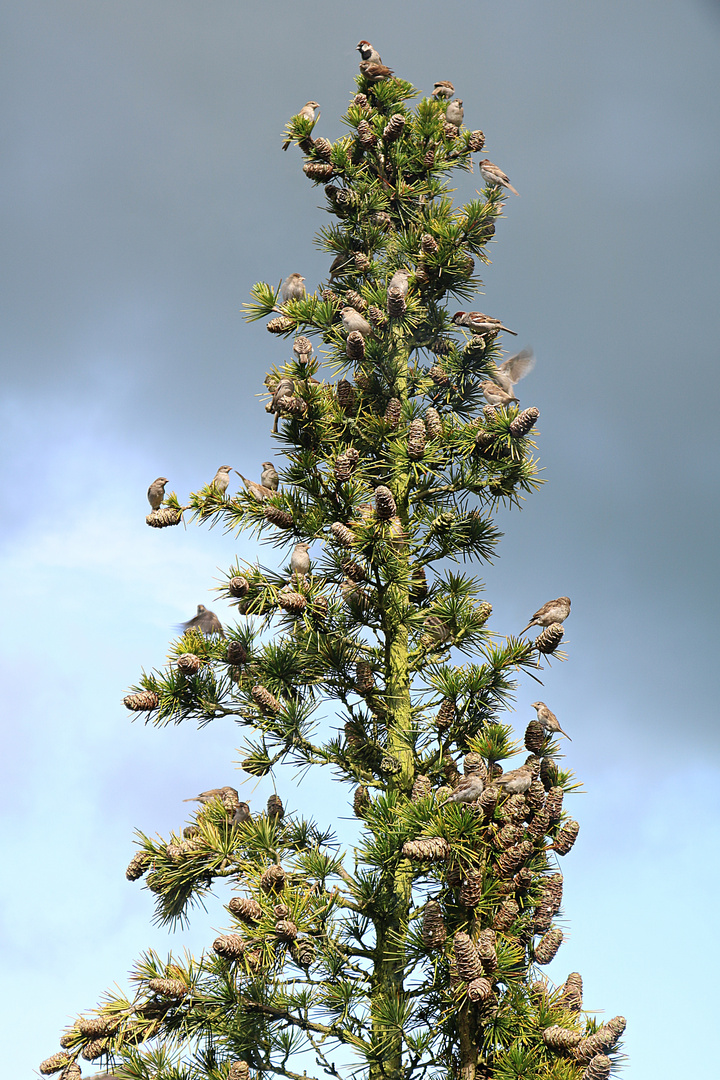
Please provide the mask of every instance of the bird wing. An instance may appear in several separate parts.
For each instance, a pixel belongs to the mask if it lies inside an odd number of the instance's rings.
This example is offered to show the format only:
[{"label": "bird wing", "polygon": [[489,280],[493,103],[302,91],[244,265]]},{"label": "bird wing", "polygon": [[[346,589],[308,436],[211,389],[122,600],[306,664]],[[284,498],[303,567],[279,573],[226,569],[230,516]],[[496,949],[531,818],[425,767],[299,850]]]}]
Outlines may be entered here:
[{"label": "bird wing", "polygon": [[499,367],[499,371],[506,374],[513,384],[517,382],[534,369],[536,358],[532,349],[523,349],[503,362]]}]

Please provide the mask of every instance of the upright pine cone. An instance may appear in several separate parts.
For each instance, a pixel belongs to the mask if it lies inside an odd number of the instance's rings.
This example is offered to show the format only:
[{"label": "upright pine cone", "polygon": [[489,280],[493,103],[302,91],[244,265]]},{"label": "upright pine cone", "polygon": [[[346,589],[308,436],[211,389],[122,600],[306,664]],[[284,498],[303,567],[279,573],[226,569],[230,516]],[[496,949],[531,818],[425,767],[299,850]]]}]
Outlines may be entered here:
[{"label": "upright pine cone", "polygon": [[526,804],[531,810],[536,811],[543,809],[545,804],[545,790],[542,782],[536,779],[532,783],[525,795],[525,800]]},{"label": "upright pine cone", "polygon": [[331,157],[332,145],[328,140],[323,137],[319,137],[314,140],[314,150],[324,161],[329,162]]},{"label": "upright pine cone", "polygon": [[369,123],[364,119],[359,121],[357,128],[358,136],[360,141],[364,146],[369,147],[376,145],[377,137]]},{"label": "upright pine cone", "polygon": [[501,828],[496,837],[496,844],[501,850],[505,850],[518,843],[524,834],[524,830],[521,825],[514,823],[507,823]]},{"label": "upright pine cone", "polygon": [[180,980],[168,978],[155,978],[148,981],[148,989],[161,996],[172,999],[179,1000],[187,994],[189,989],[187,985]]},{"label": "upright pine cone", "polygon": [[70,1064],[70,1057],[65,1053],[59,1052],[52,1055],[41,1063],[38,1070],[44,1075],[49,1075],[56,1072]]},{"label": "upright pine cone", "polygon": [[465,775],[479,775],[484,778],[487,774],[487,770],[483,759],[481,755],[474,751],[469,751],[465,756],[463,760],[463,771]]},{"label": "upright pine cone", "polygon": [[[488,1000],[492,995],[492,982],[486,978],[483,977],[474,979],[469,983],[467,988],[468,996],[471,1001],[476,1003]],[[480,1075],[476,1071],[476,1078]]]},{"label": "upright pine cone", "polygon": [[182,515],[179,511],[168,507],[162,507],[157,510],[152,512],[146,516],[146,524],[155,528],[162,528],[176,525],[180,523]]},{"label": "upright pine cone", "polygon": [[298,930],[297,926],[292,920],[286,919],[281,919],[276,922],[275,927],[275,933],[281,940],[289,943],[297,938],[298,934]]},{"label": "upright pine cone", "polygon": [[389,121],[383,131],[383,138],[385,142],[391,142],[397,140],[401,135],[404,129],[406,122],[406,118],[402,113],[397,113],[392,115]]},{"label": "upright pine cone", "polygon": [[434,166],[435,158],[435,152],[433,147],[425,153],[423,161],[424,167],[429,170]]},{"label": "upright pine cone", "polygon": [[450,852],[450,848],[446,840],[441,837],[427,837],[412,841],[408,841],[403,845],[402,852],[406,857],[432,861],[441,861],[447,858]]},{"label": "upright pine cone", "polygon": [[260,885],[264,892],[269,893],[281,891],[284,888],[287,876],[282,866],[275,864],[270,864],[263,872],[260,878]]},{"label": "upright pine cone", "polygon": [[483,976],[483,968],[476,948],[468,933],[459,932],[455,934],[453,945],[454,953],[458,974],[465,982],[470,982]]},{"label": "upright pine cone", "polygon": [[611,1060],[604,1054],[599,1054],[592,1058],[582,1075],[582,1080],[606,1080],[610,1075],[612,1064]]},{"label": "upright pine cone", "polygon": [[262,917],[262,907],[257,901],[251,898],[235,896],[229,901],[228,908],[231,913],[242,921],[249,924],[256,922]]},{"label": "upright pine cone", "polygon": [[353,330],[348,335],[346,342],[346,353],[349,359],[353,361],[359,361],[364,359],[365,355],[365,341],[361,331]]},{"label": "upright pine cone", "polygon": [[408,429],[407,442],[408,457],[412,460],[418,460],[424,455],[426,443],[426,433],[425,424],[422,419],[415,419],[410,424]]},{"label": "upright pine cone", "polygon": [[579,832],[579,823],[571,819],[560,829],[556,836],[552,847],[559,855],[564,856],[570,851],[575,842]]},{"label": "upright pine cone", "polygon": [[281,508],[274,505],[265,504],[263,507],[263,516],[270,522],[280,528],[287,530],[292,528],[294,524],[292,514]]},{"label": "upright pine cone", "polygon": [[503,932],[507,930],[517,918],[519,914],[519,906],[513,899],[508,899],[503,901],[495,915],[492,924],[494,930]]},{"label": "upright pine cone", "polygon": [[427,254],[435,254],[438,250],[438,244],[435,238],[430,233],[424,233],[421,238],[421,250]]},{"label": "upright pine cone", "polygon": [[370,323],[377,329],[384,329],[388,323],[388,316],[381,308],[376,305],[370,305],[367,313]]},{"label": "upright pine cone", "polygon": [[550,815],[550,819],[554,822],[559,820],[562,812],[564,790],[560,787],[551,787],[547,794],[545,806]]},{"label": "upright pine cone", "polygon": [[502,853],[498,860],[498,872],[503,876],[509,876],[516,872],[527,859],[531,857],[534,852],[534,845],[529,841],[522,841]]},{"label": "upright pine cone", "polygon": [[123,700],[125,707],[131,711],[150,711],[158,707],[159,703],[159,695],[154,691],[141,691],[126,696]]},{"label": "upright pine cone", "polygon": [[569,974],[561,990],[561,998],[563,1007],[574,1012],[578,1012],[582,1009],[583,991],[583,983],[581,973],[574,972]]},{"label": "upright pine cone", "polygon": [[355,470],[359,461],[360,456],[359,452],[356,448],[352,447],[340,453],[337,458],[335,463],[334,470],[335,479],[339,482],[343,482],[347,481]]},{"label": "upright pine cone", "polygon": [[453,140],[457,138],[459,133],[458,127],[453,124],[448,122],[443,122],[443,133],[446,139]]},{"label": "upright pine cone", "polygon": [[442,433],[442,422],[439,412],[433,407],[429,407],[426,411],[426,420],[427,432],[431,438],[438,438]]},{"label": "upright pine cone", "polygon": [[480,130],[476,130],[471,132],[468,142],[468,149],[472,152],[477,152],[483,149],[485,142],[484,133]]},{"label": "upright pine cone", "polygon": [[535,962],[541,965],[549,964],[554,958],[563,940],[563,935],[561,930],[556,927],[551,927],[543,936],[535,947]]},{"label": "upright pine cone", "polygon": [[429,949],[437,948],[443,945],[447,937],[447,931],[440,905],[435,900],[430,900],[426,903],[422,925],[422,940],[425,947]]},{"label": "upright pine cone", "polygon": [[441,704],[435,719],[436,725],[439,731],[445,731],[450,727],[455,717],[456,711],[455,701],[446,697]]},{"label": "upright pine cone", "polygon": [[150,865],[153,857],[147,852],[142,850],[137,852],[132,858],[126,870],[126,878],[130,881],[135,881],[142,877]]},{"label": "upright pine cone", "polygon": [[401,413],[401,403],[399,399],[395,398],[391,398],[387,404],[384,415],[386,423],[393,429],[397,429],[400,421]]},{"label": "upright pine cone", "polygon": [[534,753],[540,754],[545,745],[546,738],[544,729],[541,723],[537,720],[531,720],[526,728],[524,740],[526,749]]},{"label": "upright pine cone", "polygon": [[360,273],[364,274],[368,272],[372,265],[372,261],[364,252],[357,252],[354,256],[354,261],[355,267]]},{"label": "upright pine cone", "polygon": [[550,826],[550,813],[544,808],[534,813],[531,820],[528,825],[527,830],[528,836],[534,839],[545,836]]},{"label": "upright pine cone", "polygon": [[388,315],[393,318],[399,318],[403,316],[406,310],[406,299],[401,289],[396,286],[390,286],[387,292],[387,307]]},{"label": "upright pine cone", "polygon": [[355,790],[353,800],[353,810],[356,817],[360,818],[364,818],[364,812],[371,803],[368,788],[364,785],[359,785]]},{"label": "upright pine cone", "polygon": [[103,1056],[107,1050],[108,1044],[107,1040],[103,1038],[99,1038],[91,1041],[85,1045],[82,1051],[82,1056],[85,1060],[94,1061]]},{"label": "upright pine cone", "polygon": [[303,166],[303,171],[307,177],[318,183],[327,181],[334,175],[334,169],[332,165],[320,162],[306,162]]},{"label": "upright pine cone", "polygon": [[293,590],[283,590],[278,595],[278,605],[284,610],[293,615],[300,615],[307,605],[307,598],[302,594]]},{"label": "upright pine cone", "polygon": [[233,665],[240,666],[247,662],[248,656],[247,651],[240,641],[232,640],[228,642],[226,655],[227,663]]},{"label": "upright pine cone", "polygon": [[468,908],[474,908],[479,904],[482,898],[482,871],[477,871],[468,873],[468,874],[460,886],[459,897],[461,903]]},{"label": "upright pine cone", "polygon": [[199,671],[202,662],[199,656],[192,653],[183,653],[177,657],[176,662],[178,669],[187,675],[194,675]]},{"label": "upright pine cone", "polygon": [[378,518],[382,520],[388,520],[397,514],[397,509],[395,500],[389,488],[383,485],[379,485],[374,492],[375,508],[375,512]]},{"label": "upright pine cone", "polygon": [[535,407],[531,407],[519,413],[511,422],[509,426],[509,434],[514,437],[523,437],[530,431],[536,422],[539,416],[539,410]]},{"label": "upright pine cone", "polygon": [[558,785],[558,768],[556,762],[550,757],[543,757],[541,764],[539,778],[547,791]]},{"label": "upright pine cone", "polygon": [[416,564],[412,569],[410,585],[410,596],[412,600],[416,601],[424,599],[427,595],[428,591],[427,578],[423,567]]},{"label": "upright pine cone", "polygon": [[527,867],[522,867],[515,876],[513,880],[516,889],[523,890],[529,889],[533,882],[533,872]]},{"label": "upright pine cone", "polygon": [[540,653],[546,654],[552,654],[558,647],[563,637],[564,633],[562,625],[558,623],[552,623],[541,632],[535,639],[534,646]]},{"label": "upright pine cone", "polygon": [[295,325],[294,320],[285,316],[280,316],[270,320],[266,325],[266,329],[271,333],[276,334],[285,334],[292,330]]},{"label": "upright pine cone", "polygon": [[228,1071],[227,1080],[249,1080],[249,1066],[247,1062],[243,1060],[237,1060],[232,1062]]},{"label": "upright pine cone", "polygon": [[558,1025],[554,1025],[543,1030],[542,1038],[546,1046],[555,1051],[561,1052],[570,1050],[577,1046],[582,1037],[580,1033],[571,1029],[564,1028]]},{"label": "upright pine cone", "polygon": [[246,596],[249,590],[249,583],[245,577],[241,576],[233,576],[228,583],[228,590],[231,596],[238,598],[242,598]]},{"label": "upright pine cone", "polygon": [[276,793],[269,796],[267,803],[267,815],[272,819],[283,820],[285,812],[282,801]]},{"label": "upright pine cone", "polygon": [[481,931],[476,940],[476,946],[477,952],[483,966],[485,974],[490,974],[497,969],[496,935],[494,929],[488,928]]},{"label": "upright pine cone", "polygon": [[342,379],[337,383],[336,390],[337,400],[344,412],[348,413],[354,411],[356,400],[355,388],[348,380]]},{"label": "upright pine cone", "polygon": [[346,548],[351,548],[354,541],[354,535],[350,529],[343,523],[337,521],[332,523],[330,530],[336,542]]},{"label": "upright pine cone", "polygon": [[367,310],[367,302],[361,294],[355,290],[350,288],[346,290],[345,297],[346,304],[352,307],[358,312],[363,313]]},{"label": "upright pine cone", "polygon": [[423,775],[419,775],[415,777],[411,795],[411,801],[415,804],[432,793],[432,785],[429,777]]},{"label": "upright pine cone", "polygon": [[74,1062],[70,1062],[63,1070],[60,1075],[59,1080],[81,1080],[81,1068]]},{"label": "upright pine cone", "polygon": [[450,378],[443,368],[438,365],[434,365],[428,370],[428,375],[437,386],[445,388],[449,386],[451,382]]},{"label": "upright pine cone", "polygon": [[366,694],[373,690],[375,685],[372,667],[368,661],[361,660],[356,663],[356,688],[360,694]]},{"label": "upright pine cone", "polygon": [[257,705],[263,713],[277,714],[282,708],[280,701],[264,687],[260,685],[254,685],[251,690],[251,696]]},{"label": "upright pine cone", "polygon": [[330,289],[325,289],[321,291],[321,297],[324,302],[332,304],[336,307],[339,307],[340,303],[340,298],[337,293]]},{"label": "upright pine cone", "polygon": [[501,793],[500,787],[490,784],[484,788],[479,800],[479,803],[484,812],[491,815],[494,811]]}]

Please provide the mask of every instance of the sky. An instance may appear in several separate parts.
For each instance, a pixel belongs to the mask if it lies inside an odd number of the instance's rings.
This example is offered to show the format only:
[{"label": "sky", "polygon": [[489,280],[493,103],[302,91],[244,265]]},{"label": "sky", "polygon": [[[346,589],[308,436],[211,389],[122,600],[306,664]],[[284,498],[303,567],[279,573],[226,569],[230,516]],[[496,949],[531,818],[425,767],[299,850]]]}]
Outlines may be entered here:
[{"label": "sky", "polygon": [[[143,670],[161,666],[175,627],[203,602],[228,622],[232,612],[212,591],[234,557],[257,558],[251,541],[195,527],[151,531],[145,524],[147,485],[162,474],[183,499],[229,462],[251,477],[274,451],[259,394],[266,369],[285,360],[283,344],[240,314],[253,283],[302,272],[311,288],[326,275],[328,260],[312,243],[326,218],[296,150],[279,152],[284,123],[310,97],[322,104],[316,133],[336,139],[357,71],[356,41],[369,38],[397,73],[428,93],[436,79],[452,79],[464,104],[466,125],[485,131],[487,155],[507,172],[522,197],[509,199],[475,307],[500,316],[538,356],[537,368],[521,385],[521,404],[540,408],[539,447],[546,486],[499,522],[505,534],[496,563],[483,569],[497,634],[515,633],[547,598],[567,593],[574,602],[565,637],[568,660],[546,671],[543,696],[573,738],[566,760],[585,786],[568,804],[582,826],[578,842],[565,861],[564,944],[548,972],[558,983],[573,969],[584,976],[586,1008],[627,1017],[627,1076],[639,1080],[682,1074],[701,1080],[715,1076],[709,1037],[716,1021],[719,738],[713,676],[717,613],[717,458],[720,111],[720,5],[709,0],[567,0],[323,2],[256,4],[226,0],[27,0],[0,3],[0,208],[3,238],[0,334],[3,519],[0,525],[3,862],[0,910],[2,1013],[15,1037],[2,1045],[7,1075],[32,1075],[70,1018],[95,1005],[145,948],[201,951],[225,922],[221,894],[180,934],[153,926],[151,895],[123,877],[136,829],[166,835],[186,819],[182,800],[206,788],[233,782],[259,811],[273,787],[236,771],[239,739],[230,722],[157,730],[131,718],[121,699]],[[283,779],[277,788],[291,808],[349,828],[350,807],[329,781],[296,789]],[[521,684],[512,721],[522,733],[538,688]],[[461,176],[456,199],[471,199],[478,176]]]}]

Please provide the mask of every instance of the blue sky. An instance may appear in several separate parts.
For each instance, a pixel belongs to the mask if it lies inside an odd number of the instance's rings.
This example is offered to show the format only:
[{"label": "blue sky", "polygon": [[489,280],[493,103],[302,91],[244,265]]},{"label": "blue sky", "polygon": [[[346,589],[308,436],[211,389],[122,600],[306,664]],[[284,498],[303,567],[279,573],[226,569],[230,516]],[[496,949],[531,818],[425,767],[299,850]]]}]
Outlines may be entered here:
[{"label": "blue sky", "polygon": [[[573,736],[567,760],[586,787],[572,802],[581,837],[564,864],[567,939],[549,973],[583,972],[586,1007],[627,1015],[628,1076],[640,1080],[678,1073],[709,1080],[718,946],[713,927],[718,887],[718,728],[714,670],[717,612],[718,173],[720,10],[708,0],[466,2],[251,4],[235,2],[0,2],[3,243],[0,334],[4,510],[1,530],[3,719],[2,796],[5,880],[0,896],[4,1014],[15,1037],[3,1045],[7,1074],[26,1075],[52,1050],[67,1019],[94,1005],[145,947],[201,950],[224,920],[220,897],[187,931],[172,937],[151,925],[151,895],[124,879],[134,828],[166,834],[183,821],[182,799],[204,788],[237,781],[237,736],[230,723],[156,731],[132,720],[120,701],[143,667],[161,666],[173,628],[202,602],[230,618],[211,590],[234,556],[255,558],[250,541],[200,529],[147,530],[145,491],[153,477],[165,474],[181,496],[205,484],[226,461],[252,476],[271,450],[268,419],[256,398],[266,369],[284,358],[281,344],[239,314],[253,283],[300,271],[312,286],[326,274],[327,260],[311,243],[325,218],[295,150],[279,152],[284,122],[310,97],[322,103],[318,132],[335,139],[354,82],[357,39],[369,38],[396,71],[427,92],[437,78],[450,78],[464,100],[466,125],[486,131],[487,151],[519,189],[497,231],[480,308],[500,315],[538,354],[537,368],[521,385],[521,404],[539,406],[540,457],[548,483],[518,512],[503,514],[500,559],[484,571],[496,632],[514,633],[544,600],[565,592],[574,599],[566,630],[568,663],[552,665],[542,694]],[[316,790],[278,786],[292,807],[335,819],[351,812],[330,783]],[[516,723],[522,732],[538,692],[533,684],[519,688]],[[273,789],[266,780],[242,786],[258,810]],[[476,177],[464,177],[457,198],[472,197]]]}]

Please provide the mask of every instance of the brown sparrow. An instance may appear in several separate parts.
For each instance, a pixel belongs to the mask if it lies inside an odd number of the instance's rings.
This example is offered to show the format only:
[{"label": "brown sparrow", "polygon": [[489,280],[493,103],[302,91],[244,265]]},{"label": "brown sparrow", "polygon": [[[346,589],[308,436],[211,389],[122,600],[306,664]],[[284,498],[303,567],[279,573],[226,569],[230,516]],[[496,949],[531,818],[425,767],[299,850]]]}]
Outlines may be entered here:
[{"label": "brown sparrow", "polygon": [[272,490],[274,492],[278,490],[279,482],[279,476],[272,462],[262,462],[261,485]]},{"label": "brown sparrow", "polygon": [[229,473],[233,471],[231,466],[224,466],[219,467],[215,476],[209,486],[214,488],[219,495],[224,495],[229,485]]},{"label": "brown sparrow", "polygon": [[436,99],[448,99],[452,97],[455,91],[454,85],[449,80],[441,80],[435,82],[432,94]]},{"label": "brown sparrow", "polygon": [[544,729],[551,732],[562,734],[571,741],[571,737],[561,728],[555,714],[541,701],[533,702],[531,707],[535,708],[537,715],[537,719]]},{"label": "brown sparrow", "polygon": [[222,637],[225,637],[224,631],[219,619],[214,613],[200,604],[197,608],[197,612],[195,616],[186,622],[181,624],[183,631],[191,629],[197,629],[207,636],[217,633]]},{"label": "brown sparrow", "polygon": [[165,486],[169,479],[164,477],[158,477],[149,487],[147,493],[147,497],[153,511],[158,510],[163,501],[165,492],[164,493]]},{"label": "brown sparrow", "polygon": [[262,484],[257,483],[244,477],[239,471],[235,470],[242,480],[249,494],[259,502],[263,502],[266,498],[274,493],[273,489]]},{"label": "brown sparrow", "polygon": [[372,326],[357,310],[348,306],[346,306],[341,309],[340,313],[344,329],[349,333],[353,331],[358,331],[365,337],[372,334]]},{"label": "brown sparrow", "polygon": [[457,325],[461,325],[470,328],[475,333],[481,335],[491,333],[498,333],[501,329],[517,337],[516,333],[503,325],[501,321],[479,312],[470,312],[458,311],[452,317],[451,321]]},{"label": "brown sparrow", "polygon": [[514,770],[503,774],[498,777],[493,777],[492,782],[495,785],[501,785],[511,794],[522,794],[528,790],[533,780],[535,771],[532,765],[526,764]]},{"label": "brown sparrow", "polygon": [[356,45],[356,50],[359,51],[361,57],[361,61],[376,64],[383,64],[380,55],[370,42],[363,39]]},{"label": "brown sparrow", "polygon": [[546,627],[554,623],[563,623],[570,613],[571,603],[570,598],[563,596],[555,600],[549,601],[536,611],[528,625],[520,632],[521,635],[527,632],[531,627],[536,626]]},{"label": "brown sparrow", "polygon": [[292,273],[282,282],[281,289],[281,302],[286,303],[291,300],[296,300],[304,299],[306,295],[306,291],[304,283],[305,280],[303,276],[297,273]]},{"label": "brown sparrow", "polygon": [[[320,107],[316,101],[309,100],[296,115],[306,120],[311,121],[315,121],[315,110]],[[292,140],[288,138],[283,144],[282,149],[286,151]]]},{"label": "brown sparrow", "polygon": [[393,75],[393,70],[381,63],[362,61],[359,66],[361,73],[369,83],[373,84],[377,82],[385,80]]},{"label": "brown sparrow", "polygon": [[473,773],[463,777],[459,782],[452,792],[440,805],[445,805],[449,803],[472,803],[482,794],[484,787],[484,779],[477,774]]},{"label": "brown sparrow", "polygon": [[515,188],[511,185],[507,176],[499,167],[495,165],[488,159],[485,159],[479,163],[480,173],[488,186],[501,186],[507,188],[515,194],[519,195]]}]

